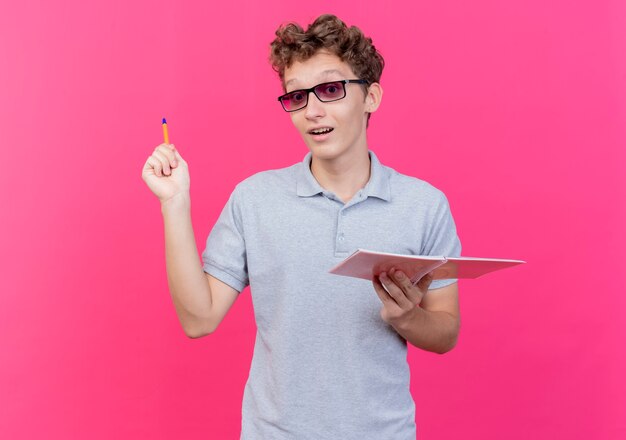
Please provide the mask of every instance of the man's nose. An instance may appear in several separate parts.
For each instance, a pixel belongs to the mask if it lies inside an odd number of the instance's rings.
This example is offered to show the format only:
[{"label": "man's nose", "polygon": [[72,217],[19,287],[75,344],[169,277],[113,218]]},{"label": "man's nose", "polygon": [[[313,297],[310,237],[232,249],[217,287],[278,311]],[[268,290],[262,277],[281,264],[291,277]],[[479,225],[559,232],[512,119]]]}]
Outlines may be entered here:
[{"label": "man's nose", "polygon": [[307,105],[305,109],[305,116],[308,118],[313,118],[321,116],[324,114],[324,105],[315,94],[313,91],[310,91],[307,100]]}]

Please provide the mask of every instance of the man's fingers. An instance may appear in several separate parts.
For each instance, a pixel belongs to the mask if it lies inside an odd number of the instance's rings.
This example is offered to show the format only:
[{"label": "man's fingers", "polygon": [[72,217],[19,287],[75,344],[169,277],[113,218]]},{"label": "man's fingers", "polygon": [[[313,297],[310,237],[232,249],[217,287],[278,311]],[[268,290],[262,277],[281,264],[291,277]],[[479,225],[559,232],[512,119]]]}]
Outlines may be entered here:
[{"label": "man's fingers", "polygon": [[153,154],[152,156],[158,160],[160,161],[163,174],[167,175],[171,175],[170,159],[165,152],[160,149],[156,149]]},{"label": "man's fingers", "polygon": [[418,290],[413,284],[409,278],[404,272],[391,268],[393,269],[389,271],[391,275],[396,282],[401,288],[404,292],[409,300],[414,304],[418,304],[421,299],[421,294]]},{"label": "man's fingers", "polygon": [[146,164],[144,168],[145,169],[147,169],[152,168],[155,175],[160,176],[162,175],[162,167],[161,162],[152,156],[150,156],[147,160]]},{"label": "man's fingers", "polygon": [[392,297],[399,306],[406,309],[414,306],[400,286],[397,285],[389,276],[386,272],[382,272],[379,276],[381,282],[389,293],[387,294]]},{"label": "man's fingers", "polygon": [[383,303],[395,303],[395,301],[389,295],[380,281],[377,276],[373,276],[373,284],[376,292],[379,297]]}]

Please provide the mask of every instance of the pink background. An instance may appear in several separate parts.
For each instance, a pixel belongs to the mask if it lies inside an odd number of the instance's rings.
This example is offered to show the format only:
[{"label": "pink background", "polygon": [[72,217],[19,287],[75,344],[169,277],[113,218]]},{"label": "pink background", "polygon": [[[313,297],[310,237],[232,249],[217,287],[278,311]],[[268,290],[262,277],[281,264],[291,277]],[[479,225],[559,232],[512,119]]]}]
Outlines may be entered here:
[{"label": "pink background", "polygon": [[199,251],[235,184],[256,171],[287,166],[301,160],[308,150],[278,104],[279,82],[267,62],[268,46],[279,23],[294,20],[306,25],[322,12],[333,12],[371,36],[388,63],[381,81],[385,94],[380,111],[371,118],[369,144],[386,165],[430,182],[448,195],[465,255],[523,259],[529,264],[461,283],[462,332],[456,349],[442,356],[409,348],[419,439],[625,439],[626,360],[623,264],[625,209],[626,8],[623,1],[544,1],[344,2],[294,6],[294,1],[163,2],[105,1],[7,2],[0,17],[0,108],[2,213],[0,217],[1,278],[0,313],[0,437],[8,439],[175,439],[238,438],[242,395],[250,363],[255,332],[249,289],[245,290],[216,334],[195,341],[185,336],[175,314],[166,281],[162,219],[158,202],[140,178],[142,165],[162,139],[160,118],[168,117],[170,136],[190,165],[193,221]]}]

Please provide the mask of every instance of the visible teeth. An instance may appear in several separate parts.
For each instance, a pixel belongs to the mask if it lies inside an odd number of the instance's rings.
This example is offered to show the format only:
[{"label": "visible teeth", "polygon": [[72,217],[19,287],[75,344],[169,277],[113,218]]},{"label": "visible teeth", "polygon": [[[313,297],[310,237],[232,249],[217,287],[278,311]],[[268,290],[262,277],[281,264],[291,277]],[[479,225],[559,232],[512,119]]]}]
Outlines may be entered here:
[{"label": "visible teeth", "polygon": [[311,133],[316,134],[322,134],[327,133],[333,130],[332,128],[323,128],[325,129],[313,130],[312,129]]}]

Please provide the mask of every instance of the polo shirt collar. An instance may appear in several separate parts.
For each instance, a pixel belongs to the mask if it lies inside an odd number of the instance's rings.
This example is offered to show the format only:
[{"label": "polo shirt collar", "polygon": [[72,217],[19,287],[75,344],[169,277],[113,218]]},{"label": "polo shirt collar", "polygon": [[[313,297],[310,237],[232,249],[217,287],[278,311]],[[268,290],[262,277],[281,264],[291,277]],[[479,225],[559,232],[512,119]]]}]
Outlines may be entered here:
[{"label": "polo shirt collar", "polygon": [[[388,201],[390,200],[390,189],[389,176],[387,171],[380,162],[373,151],[368,150],[371,163],[370,178],[363,190],[363,195],[366,197],[373,196]],[[312,174],[310,168],[312,154],[309,150],[301,163],[297,173],[297,195],[301,197],[310,197],[324,192],[325,190],[320,185]]]}]

